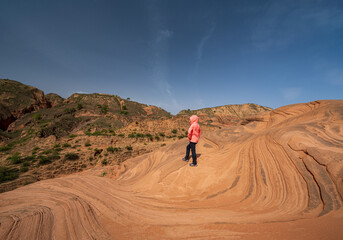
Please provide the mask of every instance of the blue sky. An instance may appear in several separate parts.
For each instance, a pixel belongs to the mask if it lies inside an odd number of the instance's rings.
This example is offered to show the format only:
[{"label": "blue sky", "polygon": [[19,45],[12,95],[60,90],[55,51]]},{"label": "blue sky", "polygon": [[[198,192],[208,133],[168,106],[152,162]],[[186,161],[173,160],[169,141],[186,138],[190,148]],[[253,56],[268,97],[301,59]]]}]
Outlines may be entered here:
[{"label": "blue sky", "polygon": [[253,0],[210,0],[206,1],[196,0],[124,0],[120,1],[92,0],[27,1],[1,0],[0,5],[0,78],[8,78],[37,87],[47,93],[54,92],[65,98],[76,92],[91,93],[95,92],[113,94],[147,104],[159,106],[175,114],[182,109],[194,109],[231,104],[254,103],[275,108],[285,105],[322,99],[343,99],[343,0],[275,0],[271,1]]}]

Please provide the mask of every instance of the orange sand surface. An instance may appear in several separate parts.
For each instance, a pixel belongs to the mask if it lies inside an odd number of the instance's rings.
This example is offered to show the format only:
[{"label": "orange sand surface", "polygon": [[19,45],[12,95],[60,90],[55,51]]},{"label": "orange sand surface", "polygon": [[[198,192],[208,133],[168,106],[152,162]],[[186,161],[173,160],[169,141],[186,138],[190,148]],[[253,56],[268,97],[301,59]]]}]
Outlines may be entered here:
[{"label": "orange sand surface", "polygon": [[244,126],[232,127],[203,134],[197,146],[198,160],[198,167],[192,168],[181,159],[184,155],[187,140],[182,140],[153,152],[127,161],[117,168],[111,177],[99,177],[99,170],[92,170],[64,177],[38,182],[0,195],[0,239],[312,239],[343,239],[343,214],[342,207],[343,183],[343,100],[327,100],[286,106],[260,116],[255,121]]}]

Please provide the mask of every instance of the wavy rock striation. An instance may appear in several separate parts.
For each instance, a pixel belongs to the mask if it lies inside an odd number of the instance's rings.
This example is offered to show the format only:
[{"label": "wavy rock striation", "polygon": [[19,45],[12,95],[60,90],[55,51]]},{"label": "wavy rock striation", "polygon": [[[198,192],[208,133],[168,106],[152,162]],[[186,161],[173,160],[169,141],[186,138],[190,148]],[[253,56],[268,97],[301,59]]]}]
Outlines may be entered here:
[{"label": "wavy rock striation", "polygon": [[199,167],[195,168],[190,167],[181,160],[187,140],[182,140],[149,154],[127,161],[117,169],[116,175],[112,179],[98,177],[95,170],[76,175],[40,182],[5,193],[0,195],[0,239],[190,239],[264,239],[267,235],[273,239],[340,239],[343,235],[341,228],[343,221],[342,207],[343,185],[343,101],[334,100],[292,105],[279,108],[265,115],[256,122],[251,122],[243,126],[227,128],[204,134],[197,147]]}]

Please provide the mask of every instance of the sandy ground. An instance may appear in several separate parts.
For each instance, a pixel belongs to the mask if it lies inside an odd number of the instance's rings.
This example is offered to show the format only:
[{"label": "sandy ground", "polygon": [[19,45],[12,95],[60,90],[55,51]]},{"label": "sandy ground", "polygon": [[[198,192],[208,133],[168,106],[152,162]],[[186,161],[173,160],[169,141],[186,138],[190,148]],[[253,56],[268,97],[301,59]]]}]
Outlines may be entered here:
[{"label": "sandy ground", "polygon": [[[244,126],[222,129],[204,134],[197,146],[198,160],[198,167],[194,168],[182,161],[187,140],[181,140],[153,152],[127,161],[118,168],[98,168],[65,177],[38,182],[0,195],[0,239],[312,239],[343,239],[342,183],[343,171],[343,101],[318,101],[310,103],[286,106],[273,111],[258,122],[254,122]],[[98,176],[104,171],[111,172],[105,177]]]}]

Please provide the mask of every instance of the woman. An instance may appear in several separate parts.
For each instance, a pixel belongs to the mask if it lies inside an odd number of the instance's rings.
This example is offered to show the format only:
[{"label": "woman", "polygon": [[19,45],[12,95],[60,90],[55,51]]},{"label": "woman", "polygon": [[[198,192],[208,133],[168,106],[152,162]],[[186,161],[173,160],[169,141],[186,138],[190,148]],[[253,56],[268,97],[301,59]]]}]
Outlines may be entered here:
[{"label": "woman", "polygon": [[200,127],[198,123],[198,118],[196,115],[192,115],[190,118],[190,127],[188,130],[188,138],[190,142],[189,143],[186,148],[186,156],[181,160],[189,162],[189,158],[190,150],[192,151],[192,156],[193,162],[189,164],[189,165],[193,167],[197,167],[196,147],[197,142],[198,143],[201,133]]}]

